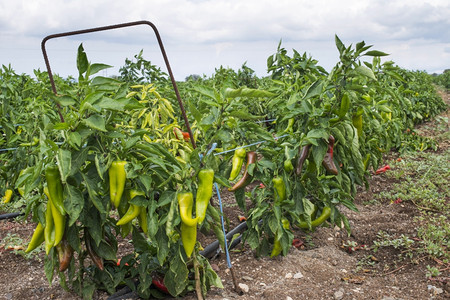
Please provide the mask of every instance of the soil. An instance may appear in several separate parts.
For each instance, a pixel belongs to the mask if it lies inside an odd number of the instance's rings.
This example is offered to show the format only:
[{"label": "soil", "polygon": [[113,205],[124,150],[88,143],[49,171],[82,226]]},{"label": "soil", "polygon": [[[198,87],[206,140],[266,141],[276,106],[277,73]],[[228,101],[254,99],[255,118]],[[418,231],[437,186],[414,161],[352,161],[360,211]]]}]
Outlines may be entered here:
[{"label": "soil", "polygon": [[[406,258],[402,251],[391,247],[384,247],[375,252],[367,246],[372,246],[377,239],[380,230],[398,238],[403,234],[413,238],[417,235],[415,217],[419,215],[418,208],[411,202],[393,203],[389,199],[373,202],[374,196],[385,190],[389,190],[394,182],[383,174],[371,176],[368,190],[361,188],[354,199],[359,212],[354,212],[344,208],[340,208],[346,215],[351,223],[352,233],[349,237],[346,231],[338,228],[325,227],[317,228],[312,234],[299,231],[293,233],[304,244],[298,248],[292,247],[286,257],[269,258],[265,257],[257,258],[246,244],[238,246],[231,254],[232,268],[243,294],[238,294],[235,290],[231,274],[223,254],[211,260],[211,264],[221,278],[225,289],[213,288],[205,298],[214,300],[237,299],[375,299],[450,299],[450,271],[448,266],[436,280],[426,278],[427,266],[435,266],[437,262],[425,256],[416,256],[412,259]],[[12,220],[1,220],[0,227],[0,299],[81,299],[76,295],[61,288],[57,278],[49,286],[44,273],[43,254],[26,259],[13,249],[9,249],[1,242],[8,234],[17,236],[28,242],[34,230],[34,223]],[[237,216],[240,212],[234,204],[234,198],[225,192],[222,196],[226,207],[225,214],[232,220],[231,228],[238,224]],[[436,135],[431,121],[419,128],[428,136]],[[439,140],[439,151],[446,151],[449,146],[449,140]],[[97,291],[94,299],[108,299],[107,293]],[[449,104],[449,93],[441,93],[445,101]],[[197,299],[193,293],[183,298],[190,300]],[[207,237],[203,237],[203,245],[207,244]],[[448,118],[448,110],[441,115]],[[390,158],[395,158],[396,154],[391,152]]]}]

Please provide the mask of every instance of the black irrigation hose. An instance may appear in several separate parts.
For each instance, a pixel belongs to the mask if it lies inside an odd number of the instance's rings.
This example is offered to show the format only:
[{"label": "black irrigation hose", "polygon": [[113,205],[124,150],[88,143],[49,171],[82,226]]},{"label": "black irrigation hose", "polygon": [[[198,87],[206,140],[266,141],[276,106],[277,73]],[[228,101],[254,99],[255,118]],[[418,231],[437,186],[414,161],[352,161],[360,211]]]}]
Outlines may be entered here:
[{"label": "black irrigation hose", "polygon": [[[116,300],[135,299],[139,299],[137,293],[132,291],[128,286],[126,286],[119,290],[114,294],[107,298],[107,300]],[[218,252],[220,245],[218,239],[205,247],[204,250],[200,251],[201,255],[209,259],[215,256]],[[236,227],[234,229],[227,233],[226,237],[229,242],[235,234],[240,234],[244,232],[248,227],[247,223],[243,222]],[[233,240],[230,245],[230,249],[234,248],[239,244],[242,239],[242,235]],[[138,283],[136,281],[136,286]]]},{"label": "black irrigation hose", "polygon": [[19,216],[24,215],[24,213],[20,213],[16,212],[17,213],[9,213],[0,215],[0,220],[9,219],[15,218]]}]

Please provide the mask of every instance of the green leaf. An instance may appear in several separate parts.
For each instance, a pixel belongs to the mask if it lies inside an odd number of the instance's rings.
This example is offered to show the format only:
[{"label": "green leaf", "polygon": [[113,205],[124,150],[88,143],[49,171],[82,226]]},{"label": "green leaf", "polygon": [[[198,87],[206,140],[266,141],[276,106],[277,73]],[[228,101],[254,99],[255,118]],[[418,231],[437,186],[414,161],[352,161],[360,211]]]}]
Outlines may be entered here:
[{"label": "green leaf", "polygon": [[364,55],[369,56],[375,56],[377,57],[382,56],[386,56],[391,55],[386,53],[385,53],[381,51],[376,50],[372,50],[370,51],[369,51],[365,53],[364,54]]},{"label": "green leaf", "polygon": [[237,189],[234,193],[235,198],[236,202],[241,210],[246,211],[245,198],[245,189],[243,188],[239,188],[241,189]]},{"label": "green leaf", "polygon": [[68,143],[73,147],[77,149],[79,149],[80,146],[81,148],[81,135],[77,132],[76,131],[74,132],[70,131],[68,134]]},{"label": "green leaf", "polygon": [[82,73],[83,74],[87,71],[89,63],[87,57],[86,52],[85,54],[84,50],[82,42],[78,48],[77,59],[77,68],[79,72],[79,76],[82,77]]},{"label": "green leaf", "polygon": [[69,175],[71,171],[72,155],[71,151],[62,149],[59,149],[57,156],[58,167],[61,175],[61,179],[63,183],[65,183],[67,178]]},{"label": "green leaf", "polygon": [[105,242],[106,241],[102,240],[99,245],[98,248],[95,243],[91,245],[93,246],[95,252],[99,254],[98,255],[104,258],[104,259],[113,261],[117,260],[115,248],[114,250],[113,247]]},{"label": "green leaf", "polygon": [[117,90],[122,83],[119,81],[115,79],[108,77],[97,76],[92,80],[91,85],[96,87],[99,91],[113,91]]},{"label": "green leaf", "polygon": [[181,251],[178,251],[174,256],[170,263],[170,267],[165,275],[164,279],[164,283],[167,288],[172,296],[176,296],[180,294],[184,291],[188,284],[188,276],[189,272],[187,267],[181,256]]},{"label": "green leaf", "polygon": [[88,176],[83,173],[81,173],[88,191],[89,197],[90,200],[98,211],[102,214],[106,214],[106,209],[104,204],[98,196],[97,189],[98,191],[97,181],[88,177]]},{"label": "green leaf", "polygon": [[99,115],[92,115],[88,118],[83,120],[82,123],[88,127],[90,128],[104,132],[108,132],[107,131],[105,127],[105,122],[104,118]]},{"label": "green leaf", "polygon": [[68,226],[71,226],[77,221],[84,206],[84,201],[83,196],[80,190],[77,188],[69,184],[66,184],[65,187],[64,192],[65,196],[64,201],[64,206],[66,209],[69,215],[69,221]]},{"label": "green leaf", "polygon": [[102,154],[101,153],[97,153],[95,156],[95,164],[97,171],[98,174],[101,179],[104,180],[104,174],[107,172],[108,168],[108,157],[106,157]]},{"label": "green leaf", "polygon": [[157,233],[156,232],[157,250],[158,248],[157,255],[158,261],[162,267],[169,253],[169,243],[167,235],[165,233],[165,229],[161,227],[160,227]]},{"label": "green leaf", "polygon": [[127,98],[113,99],[108,97],[104,97],[95,105],[103,109],[111,110],[116,111],[124,111],[127,106],[132,100]]},{"label": "green leaf", "polygon": [[44,257],[44,266],[45,274],[50,285],[51,285],[53,278],[55,266],[54,255],[53,256],[54,250],[54,246],[50,251],[49,255]]},{"label": "green leaf", "polygon": [[390,107],[386,105],[377,105],[377,109],[382,112],[391,113],[392,111]]},{"label": "green leaf", "polygon": [[68,106],[76,104],[76,100],[71,96],[67,95],[62,95],[60,96],[55,96],[53,99],[62,106]]},{"label": "green leaf", "polygon": [[198,110],[196,106],[194,105],[192,101],[189,101],[188,103],[189,111],[197,122],[198,123],[200,123],[202,119],[202,115]]},{"label": "green leaf", "polygon": [[248,112],[249,111],[239,110],[233,110],[228,114],[234,117],[236,117],[243,120],[258,120],[263,119],[267,116],[265,115],[253,115]]},{"label": "green leaf", "polygon": [[94,63],[89,66],[89,76],[97,73],[102,70],[109,68],[112,68],[112,66],[104,64],[98,63]]},{"label": "green leaf", "polygon": [[193,89],[197,92],[204,96],[205,96],[215,101],[214,102],[214,103],[218,103],[222,100],[217,98],[216,94],[214,90],[210,88],[202,86],[195,86]]},{"label": "green leaf", "polygon": [[224,93],[224,96],[227,98],[248,97],[254,98],[267,97],[271,97],[275,96],[275,94],[267,91],[255,89],[253,89],[245,87],[242,87],[238,89],[227,88]]},{"label": "green leaf", "polygon": [[344,50],[345,50],[345,46],[336,34],[335,37],[335,43],[338,50],[340,54],[341,55],[342,55]]},{"label": "green leaf", "polygon": [[224,289],[222,282],[220,278],[217,274],[212,268],[208,260],[204,260],[207,265],[205,275],[209,285],[212,285],[218,288]]},{"label": "green leaf", "polygon": [[70,128],[70,124],[69,124],[66,122],[60,123],[62,122],[57,122],[59,123],[56,123],[51,127],[55,130],[65,130]]},{"label": "green leaf", "polygon": [[312,151],[314,161],[318,169],[319,169],[322,164],[323,159],[327,151],[328,147],[328,145],[324,142],[321,139],[317,146],[312,146]]},{"label": "green leaf", "polygon": [[303,95],[303,100],[304,100],[317,96],[321,94],[324,82],[323,80],[317,80],[309,86],[304,96]]},{"label": "green leaf", "polygon": [[225,142],[229,142],[233,140],[233,137],[228,131],[221,129],[217,132],[217,137],[220,141]]},{"label": "green leaf", "polygon": [[311,139],[328,139],[329,135],[327,131],[323,129],[313,129],[309,131],[306,138]]},{"label": "green leaf", "polygon": [[356,67],[355,70],[358,73],[369,78],[374,79],[372,80],[377,80],[372,70],[366,67],[361,65],[361,66]]}]

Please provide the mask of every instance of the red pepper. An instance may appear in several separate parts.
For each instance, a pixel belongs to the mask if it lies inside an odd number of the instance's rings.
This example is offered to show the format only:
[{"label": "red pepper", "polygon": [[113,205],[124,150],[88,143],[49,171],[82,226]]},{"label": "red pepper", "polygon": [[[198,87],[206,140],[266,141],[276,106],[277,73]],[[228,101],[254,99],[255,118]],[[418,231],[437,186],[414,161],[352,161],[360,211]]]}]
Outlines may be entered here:
[{"label": "red pepper", "polygon": [[191,140],[190,139],[190,134],[188,132],[184,132],[179,129],[180,128],[174,127],[173,130],[174,133],[177,138],[177,139],[187,141]]},{"label": "red pepper", "polygon": [[299,249],[300,248],[304,245],[304,242],[302,240],[295,238],[297,239],[293,239],[292,244],[295,248]]},{"label": "red pepper", "polygon": [[378,169],[379,170],[376,170],[375,174],[379,175],[378,174],[386,172],[386,171],[391,169],[389,165],[387,165],[383,167]]},{"label": "red pepper", "polygon": [[331,134],[328,140],[328,150],[324,157],[322,164],[328,172],[334,175],[336,175],[338,174],[338,170],[334,162],[333,157],[333,149],[335,140],[333,136]]},{"label": "red pepper", "polygon": [[251,152],[247,152],[247,160],[245,170],[243,175],[239,181],[232,187],[227,190],[234,192],[239,189],[243,188],[249,184],[251,180],[251,176],[248,172],[248,168],[250,164],[255,163],[257,158],[257,153],[252,151]]},{"label": "red pepper", "polygon": [[170,294],[167,288],[164,283],[164,277],[158,274],[156,276],[152,278],[152,284],[160,291],[167,294]]},{"label": "red pepper", "polygon": [[311,146],[310,144],[309,144],[305,146],[301,148],[300,148],[298,156],[296,171],[296,175],[299,176],[301,175],[302,168],[305,161],[309,153],[309,150]]}]

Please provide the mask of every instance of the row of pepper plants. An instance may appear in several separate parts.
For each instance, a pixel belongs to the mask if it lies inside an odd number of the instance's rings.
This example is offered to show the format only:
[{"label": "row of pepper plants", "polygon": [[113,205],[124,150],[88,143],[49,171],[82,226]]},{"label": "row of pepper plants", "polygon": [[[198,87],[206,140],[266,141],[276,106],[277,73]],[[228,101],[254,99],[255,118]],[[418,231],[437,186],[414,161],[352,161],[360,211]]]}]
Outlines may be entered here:
[{"label": "row of pepper plants", "polygon": [[[176,296],[196,290],[198,296],[205,295],[211,286],[223,287],[220,279],[200,252],[201,246],[196,237],[198,230],[214,233],[223,244],[219,212],[215,200],[210,204],[214,182],[234,193],[236,203],[247,218],[248,229],[243,237],[257,255],[286,255],[292,243],[294,229],[310,230],[327,223],[351,230],[348,220],[339,208],[343,206],[356,211],[353,201],[357,185],[366,185],[370,170],[379,167],[384,153],[394,148],[402,151],[435,148],[434,142],[414,134],[413,126],[439,113],[446,106],[433,90],[427,73],[407,71],[381,59],[386,53],[374,50],[363,42],[346,46],[335,36],[340,60],[329,73],[313,59],[294,50],[292,58],[279,43],[276,53],[267,59],[268,77],[258,78],[245,64],[238,72],[220,67],[211,78],[197,77],[178,84],[186,106],[196,148],[192,147],[167,75],[138,55],[136,64],[128,59],[118,79],[94,75],[109,66],[90,62],[81,44],[77,54],[78,79],[57,77],[58,97],[51,94],[46,72],[35,71],[35,79],[25,75],[18,75],[3,65],[0,99],[2,112],[0,145],[9,151],[0,152],[2,192],[11,191],[13,207],[22,209],[38,225],[26,252],[45,250],[45,272],[50,283],[57,273],[62,287],[72,289],[88,300],[98,288],[113,294],[119,286],[128,285],[143,298],[161,297],[166,293]],[[118,239],[131,238],[135,251],[118,259]]]}]

